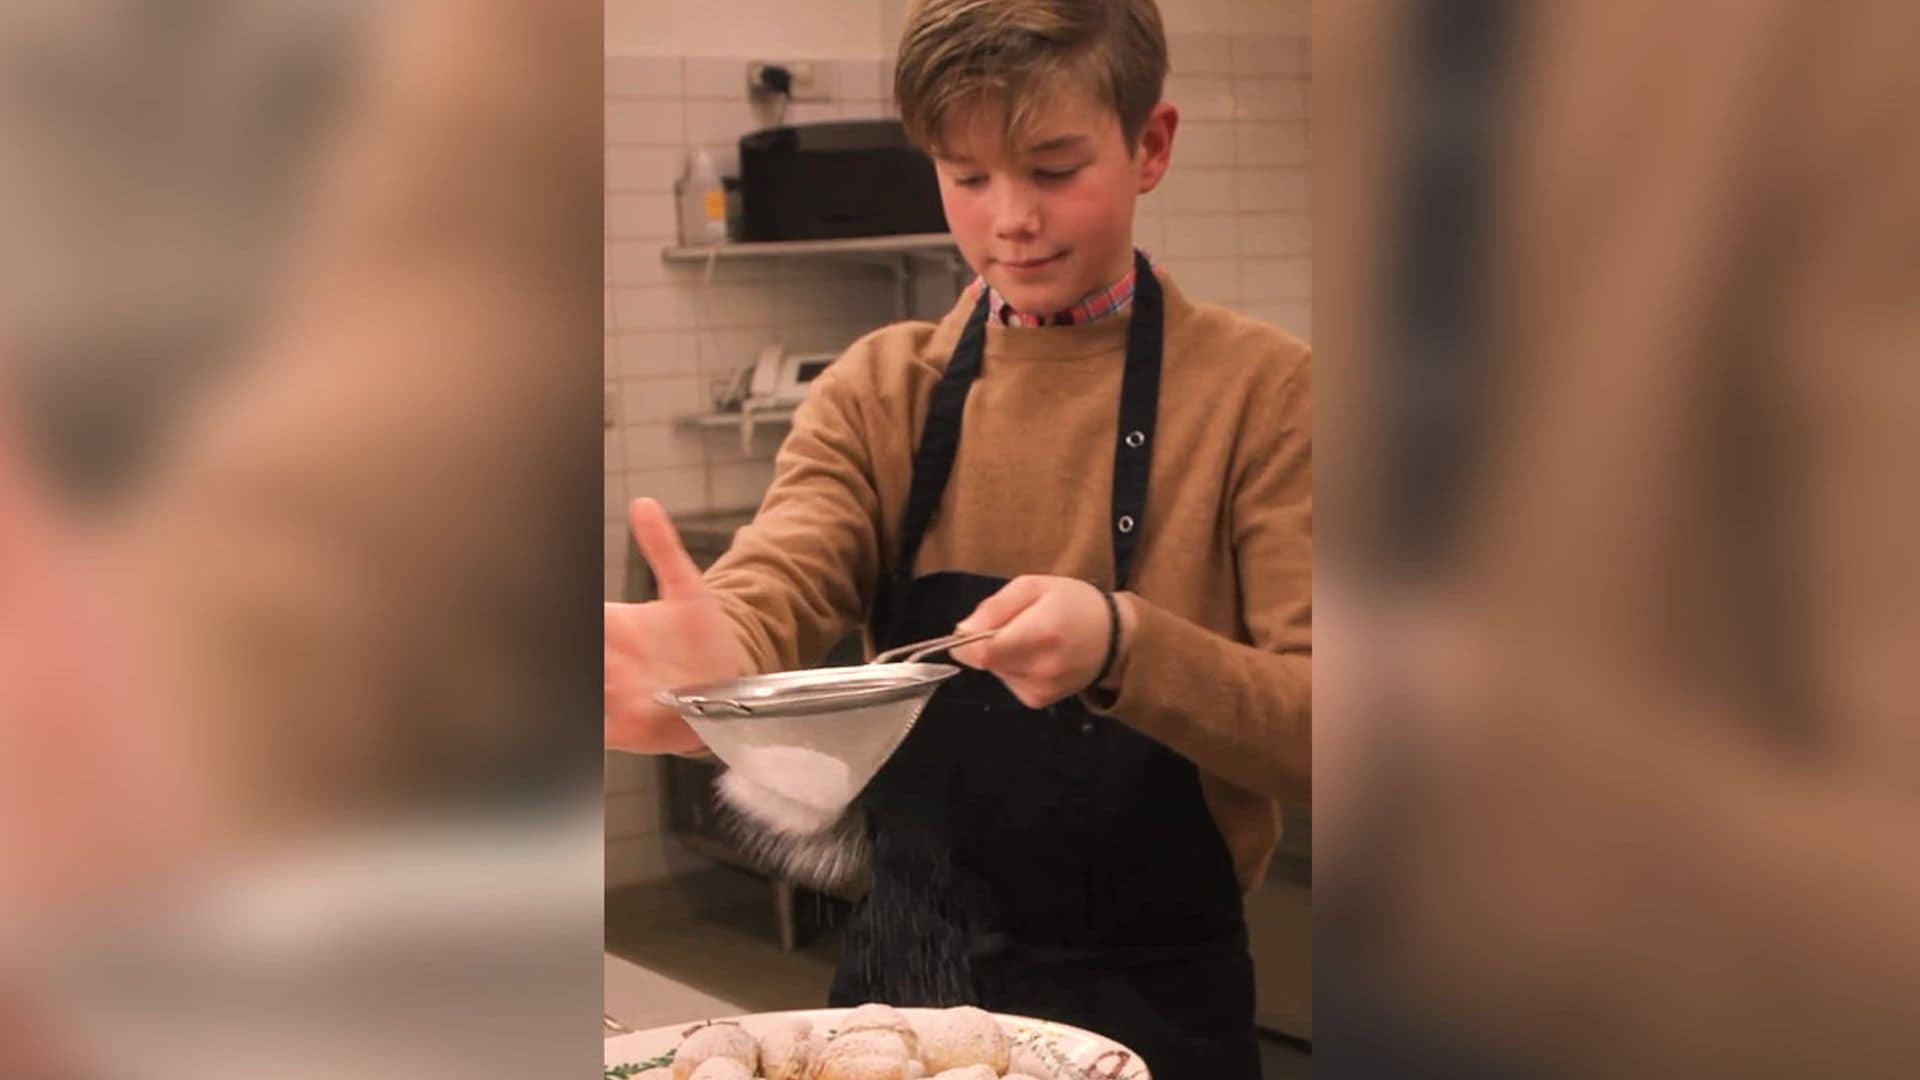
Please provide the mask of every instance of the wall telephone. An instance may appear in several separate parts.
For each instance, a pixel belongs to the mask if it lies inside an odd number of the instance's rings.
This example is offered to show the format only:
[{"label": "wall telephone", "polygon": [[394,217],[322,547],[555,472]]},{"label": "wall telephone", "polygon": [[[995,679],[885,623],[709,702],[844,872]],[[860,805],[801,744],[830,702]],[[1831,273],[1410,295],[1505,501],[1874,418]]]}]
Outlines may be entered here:
[{"label": "wall telephone", "polygon": [[789,355],[782,344],[770,343],[762,348],[749,375],[745,405],[757,409],[784,408],[796,406],[804,400],[811,381],[827,368],[836,355],[831,353]]},{"label": "wall telephone", "polygon": [[835,357],[834,353],[788,354],[782,344],[770,343],[762,348],[753,364],[742,369],[724,384],[714,386],[715,407],[724,412],[738,411],[741,415],[743,452],[751,452],[755,418],[758,413],[795,407],[803,401],[812,380],[828,367]]}]

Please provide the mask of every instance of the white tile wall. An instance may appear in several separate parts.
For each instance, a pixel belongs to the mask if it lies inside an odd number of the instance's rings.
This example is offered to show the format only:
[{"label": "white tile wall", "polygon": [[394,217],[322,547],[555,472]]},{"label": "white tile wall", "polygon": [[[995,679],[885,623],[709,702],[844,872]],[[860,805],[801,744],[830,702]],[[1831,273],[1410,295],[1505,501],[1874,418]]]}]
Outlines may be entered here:
[{"label": "white tile wall", "polygon": [[[827,264],[739,263],[712,267],[663,264],[659,252],[676,241],[672,185],[689,147],[705,146],[723,173],[737,172],[737,137],[776,120],[772,109],[745,96],[746,58],[608,56],[605,69],[607,342],[606,378],[616,420],[606,432],[605,575],[608,598],[620,597],[625,577],[627,499],[643,495],[659,498],[674,515],[755,506],[769,481],[781,431],[765,431],[743,450],[737,430],[692,431],[674,421],[707,405],[712,382],[748,365],[763,344],[778,339],[796,351],[832,351],[895,317],[891,284],[884,272]],[[1223,303],[1310,337],[1311,289],[1309,41],[1298,34],[1179,34],[1178,7],[1168,7],[1173,65],[1166,96],[1182,109],[1173,167],[1158,191],[1140,200],[1135,237],[1197,299]],[[656,760],[609,753],[606,760],[608,886],[653,880],[700,864],[662,833]],[[887,115],[888,61],[822,61],[836,97],[790,107],[787,122]],[[951,285],[936,276],[922,278],[923,315],[945,310]]]},{"label": "white tile wall", "polygon": [[609,147],[606,155],[605,172],[607,190],[611,192],[637,191],[650,192],[669,192],[680,164],[680,154],[676,148],[649,146]]},{"label": "white tile wall", "polygon": [[605,816],[604,833],[606,840],[619,840],[656,833],[663,829],[665,822],[662,801],[650,792],[642,791],[610,796],[605,801]]},{"label": "white tile wall", "polygon": [[[721,484],[714,469],[740,462],[737,438],[672,435],[677,410],[703,408],[712,380],[747,364],[761,345],[775,338],[808,350],[837,348],[868,328],[893,319],[892,292],[875,272],[821,264],[736,263],[712,268],[663,264],[659,252],[676,239],[672,183],[689,146],[706,146],[724,172],[738,168],[734,142],[743,132],[774,122],[774,109],[745,95],[746,58],[613,56],[606,62],[608,380],[621,405],[620,425],[608,432],[608,463],[622,470],[622,499],[671,478],[674,502],[689,510],[722,509],[755,496],[737,468]],[[1185,290],[1199,298],[1268,313],[1307,306],[1311,244],[1308,180],[1308,40],[1290,35],[1179,35],[1169,39],[1174,68],[1166,93],[1183,110],[1174,166],[1158,191],[1142,199],[1135,240],[1177,274]],[[819,61],[836,98],[792,106],[787,120],[886,114],[889,79],[886,61]],[[762,439],[752,452],[770,455],[775,441]],[[686,470],[705,471],[697,493]]]},{"label": "white tile wall", "polygon": [[[606,110],[604,135],[610,145],[675,145],[682,141],[685,111],[680,101],[641,101],[609,100]],[[610,74],[616,70],[615,58],[608,58],[606,69]],[[645,63],[672,63],[672,61],[649,60]]]},{"label": "white tile wall", "polygon": [[1180,107],[1183,117],[1198,121],[1211,120],[1230,120],[1236,117],[1236,97],[1233,77],[1226,75],[1185,75],[1176,73],[1170,75],[1164,88],[1163,97]]},{"label": "white tile wall", "polygon": [[[737,172],[737,138],[776,121],[775,109],[749,100],[745,90],[747,58],[608,56],[605,69],[607,342],[605,375],[615,421],[606,432],[604,536],[605,584],[609,599],[624,595],[627,556],[626,503],[635,496],[654,496],[676,515],[756,505],[769,482],[781,431],[767,428],[743,449],[737,429],[704,432],[675,422],[709,407],[712,382],[750,363],[763,345],[776,339],[799,351],[834,351],[894,317],[891,280],[883,271],[832,264],[733,263],[711,267],[664,264],[660,252],[676,242],[676,214],[672,188],[690,147],[705,147],[723,173]],[[609,888],[648,881],[702,865],[662,832],[657,760],[608,753],[606,859]],[[822,61],[834,101],[794,105],[783,117],[788,122],[886,115],[886,65],[872,60]]]},{"label": "white tile wall", "polygon": [[1242,122],[1235,125],[1235,164],[1245,167],[1307,166],[1308,162],[1308,129],[1305,123],[1280,123]]},{"label": "white tile wall", "polygon": [[1308,176],[1303,169],[1277,169],[1240,169],[1235,171],[1236,205],[1241,212],[1268,212],[1282,210],[1308,210]]},{"label": "white tile wall", "polygon": [[672,514],[700,512],[707,504],[707,469],[704,465],[674,466],[633,470],[629,478],[633,492],[655,498]]},{"label": "white tile wall", "polygon": [[1234,76],[1235,119],[1305,122],[1304,84],[1297,80]]},{"label": "white tile wall", "polygon": [[1136,226],[1136,240],[1154,254],[1192,297],[1224,304],[1277,323],[1304,337],[1309,333],[1311,232],[1309,214],[1309,42],[1295,34],[1179,34],[1180,9],[1169,7],[1171,75],[1165,96],[1182,111],[1172,167],[1158,191],[1142,199]]},{"label": "white tile wall", "polygon": [[677,418],[702,411],[708,404],[708,396],[703,382],[696,376],[676,376],[622,381],[620,397],[620,419],[623,424],[634,426],[670,423]]},{"label": "white tile wall", "polygon": [[[1241,291],[1239,260],[1233,257],[1164,258],[1160,261],[1190,295],[1207,299],[1238,296]],[[1170,222],[1170,233],[1175,226]]]},{"label": "white tile wall", "polygon": [[669,878],[673,876],[711,867],[711,862],[688,851],[662,832],[657,831],[640,836],[616,840],[609,837],[605,842],[605,886],[610,889]]},{"label": "white tile wall", "polygon": [[1212,75],[1231,75],[1234,69],[1231,39],[1224,35],[1176,35],[1169,38],[1169,57],[1172,70],[1183,76]]},{"label": "white tile wall", "polygon": [[1311,224],[1309,215],[1303,212],[1238,215],[1235,219],[1240,228],[1240,251],[1243,256],[1309,255],[1311,248]]},{"label": "white tile wall", "polygon": [[1193,168],[1232,168],[1236,163],[1237,146],[1235,126],[1232,122],[1197,120],[1182,122],[1177,135],[1177,143],[1182,170]]},{"label": "white tile wall", "polygon": [[[883,271],[832,264],[733,263],[709,267],[664,264],[660,252],[677,241],[673,184],[690,148],[705,147],[723,173],[736,172],[738,136],[781,119],[772,104],[750,100],[745,90],[748,57],[609,56],[606,60],[606,275],[608,286],[607,382],[618,414],[607,434],[607,524],[624,522],[626,499],[649,494],[681,514],[757,504],[779,440],[776,428],[742,449],[737,431],[699,432],[676,426],[676,421],[709,406],[712,383],[750,363],[763,344],[778,340],[799,351],[838,350],[867,330],[894,319],[893,291]],[[793,104],[783,116],[787,122],[886,115],[890,68],[881,60],[820,60],[821,80],[832,88],[832,101]],[[604,552],[611,598],[624,578],[625,546],[609,542]]]}]

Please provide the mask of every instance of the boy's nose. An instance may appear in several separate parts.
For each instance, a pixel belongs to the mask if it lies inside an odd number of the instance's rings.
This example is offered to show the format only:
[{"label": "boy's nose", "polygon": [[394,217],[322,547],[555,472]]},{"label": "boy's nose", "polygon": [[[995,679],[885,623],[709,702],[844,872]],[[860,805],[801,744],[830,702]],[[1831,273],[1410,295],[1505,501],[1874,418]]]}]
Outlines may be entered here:
[{"label": "boy's nose", "polygon": [[1003,239],[1029,236],[1038,232],[1041,224],[1038,200],[1019,190],[1017,185],[1006,185],[995,207],[994,228],[996,236]]}]

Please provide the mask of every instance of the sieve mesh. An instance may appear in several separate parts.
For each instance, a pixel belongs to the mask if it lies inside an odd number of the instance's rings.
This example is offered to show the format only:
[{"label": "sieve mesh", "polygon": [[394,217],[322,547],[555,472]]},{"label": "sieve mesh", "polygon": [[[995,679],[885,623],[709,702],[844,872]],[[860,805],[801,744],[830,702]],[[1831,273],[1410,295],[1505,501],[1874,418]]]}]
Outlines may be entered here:
[{"label": "sieve mesh", "polygon": [[938,686],[960,670],[949,664],[900,663],[817,669],[749,677],[659,694],[658,700],[676,709],[716,756],[743,777],[829,820],[842,814],[906,737]]}]

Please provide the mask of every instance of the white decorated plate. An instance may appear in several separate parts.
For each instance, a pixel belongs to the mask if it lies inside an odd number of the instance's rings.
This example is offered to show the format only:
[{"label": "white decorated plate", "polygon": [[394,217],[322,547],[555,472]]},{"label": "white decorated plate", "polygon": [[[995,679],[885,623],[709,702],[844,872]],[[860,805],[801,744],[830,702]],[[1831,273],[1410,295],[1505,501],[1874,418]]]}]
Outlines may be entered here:
[{"label": "white decorated plate", "polygon": [[[1014,1048],[1015,1064],[1028,1063],[1045,1069],[1037,1074],[1042,1080],[1150,1080],[1149,1071],[1137,1055],[1119,1043],[1083,1029],[1056,1022],[996,1013]],[[605,1040],[606,1078],[666,1078],[674,1051],[688,1031],[709,1021],[693,1020],[683,1023],[637,1032]],[[759,1038],[770,1022],[790,1018],[808,1019],[816,1030],[831,1034],[850,1009],[818,1009],[711,1018],[735,1021]],[[939,1009],[900,1008],[911,1023]]]}]

